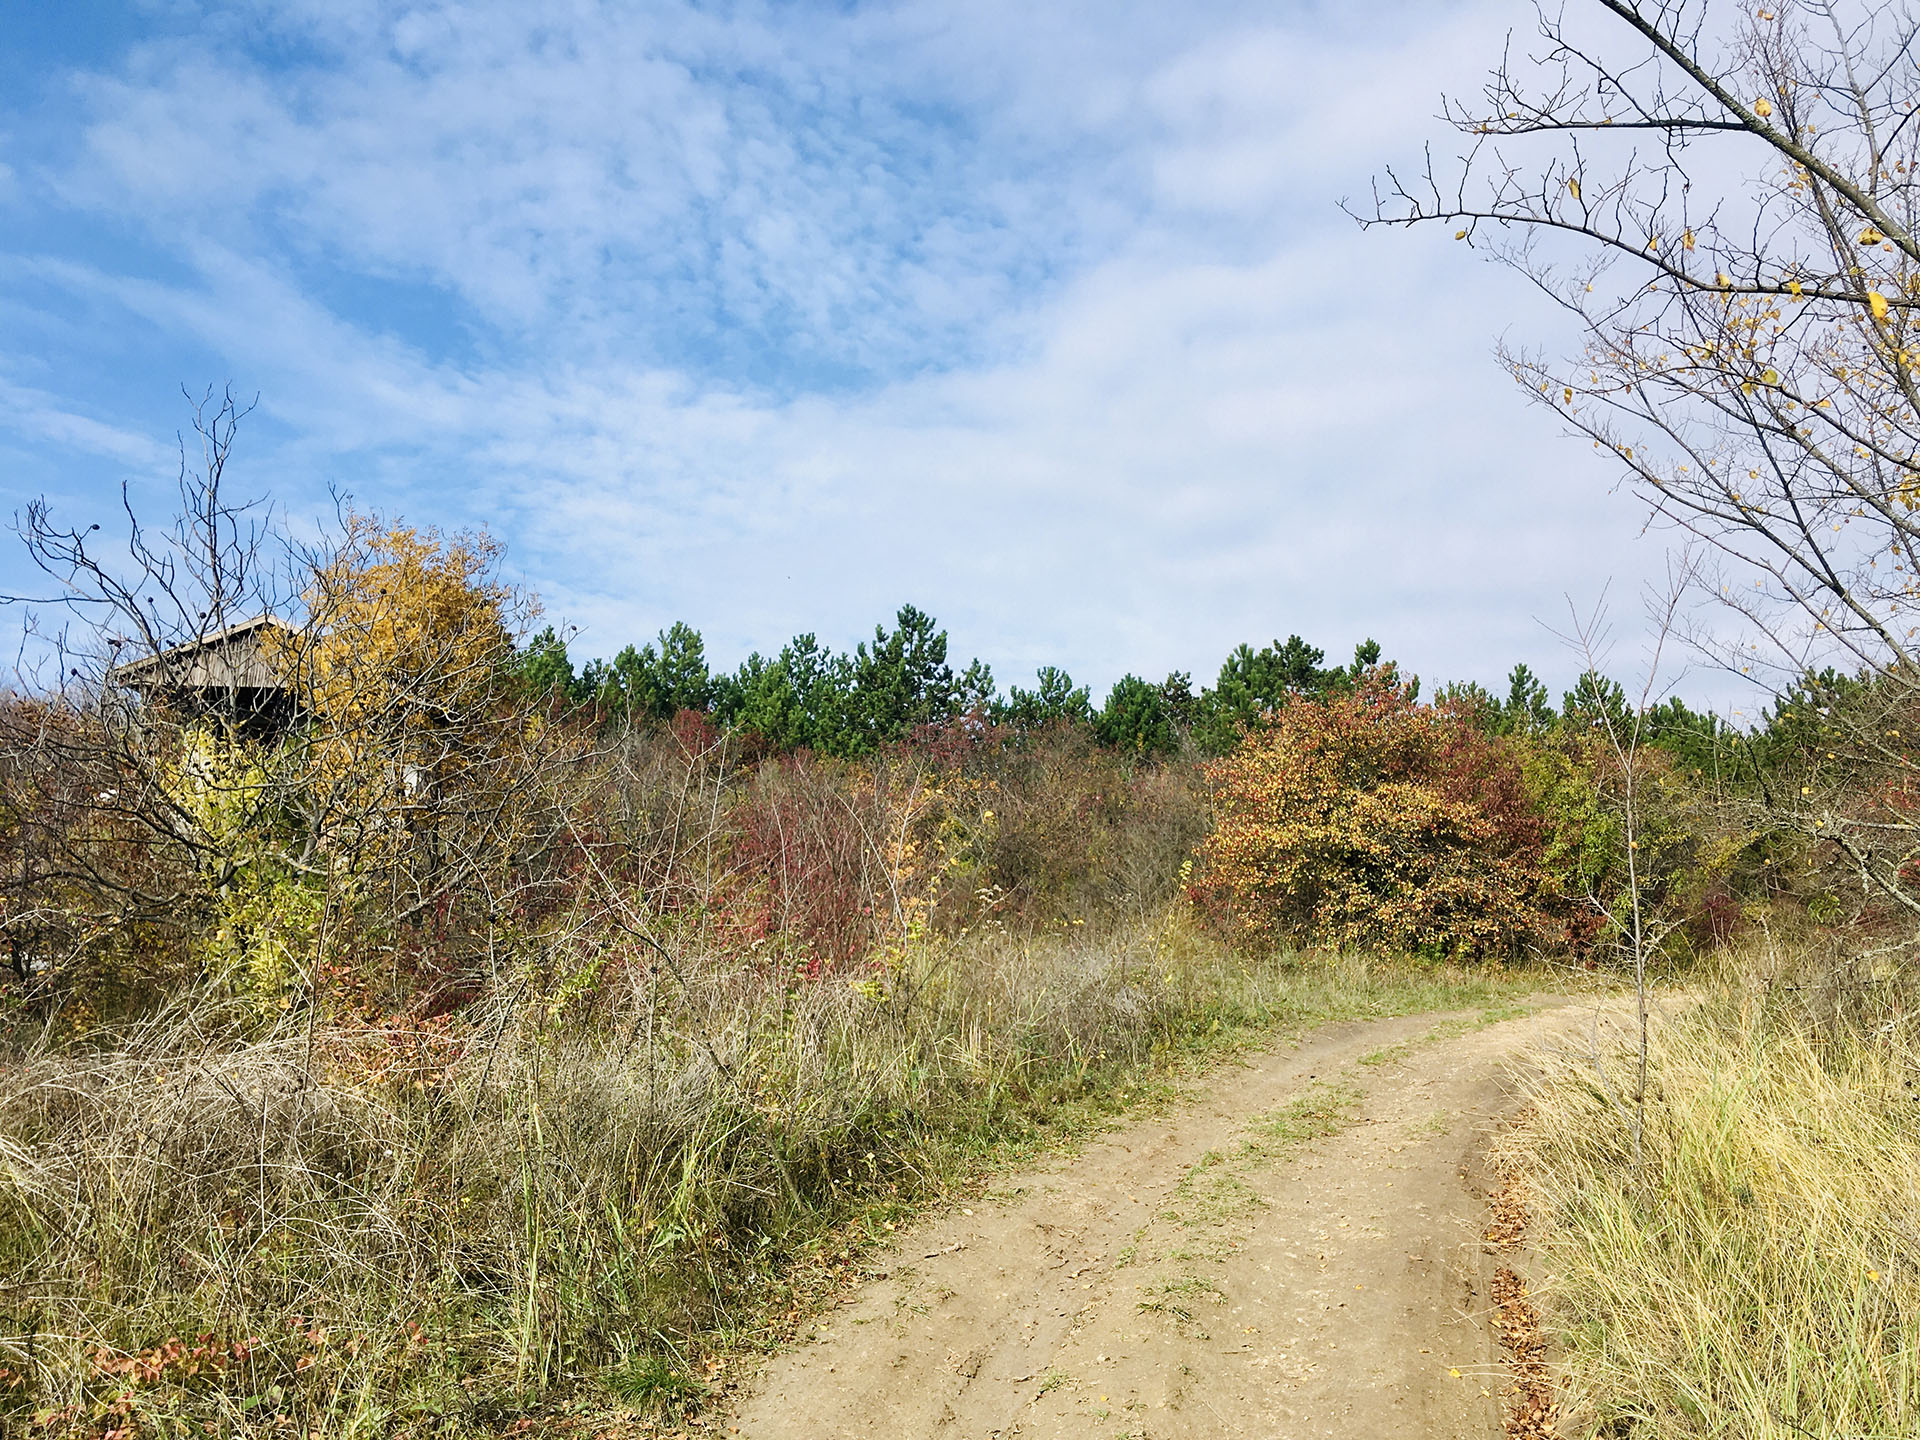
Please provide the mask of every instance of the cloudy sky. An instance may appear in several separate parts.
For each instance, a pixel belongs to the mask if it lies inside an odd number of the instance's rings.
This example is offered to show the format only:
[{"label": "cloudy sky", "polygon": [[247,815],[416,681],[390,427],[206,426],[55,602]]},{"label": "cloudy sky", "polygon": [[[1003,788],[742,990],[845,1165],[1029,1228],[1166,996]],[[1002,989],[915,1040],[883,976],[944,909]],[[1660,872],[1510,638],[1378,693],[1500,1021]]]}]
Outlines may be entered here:
[{"label": "cloudy sky", "polygon": [[1366,635],[1425,676],[1497,683],[1517,658],[1564,684],[1577,666],[1546,629],[1612,584],[1623,672],[1634,667],[1636,590],[1664,565],[1664,543],[1606,468],[1516,392],[1489,354],[1496,338],[1552,340],[1556,321],[1516,281],[1440,233],[1361,232],[1337,208],[1380,167],[1447,138],[1433,118],[1441,91],[1470,89],[1531,10],[1522,0],[1336,3],[915,0],[895,4],[300,0],[204,5],[185,0],[16,0],[0,50],[0,480],[13,507],[40,493],[77,521],[107,520],[123,480],[157,508],[171,489],[186,386],[228,383],[259,398],[234,469],[299,521],[322,513],[329,485],[420,525],[489,525],[552,616],[584,627],[575,655],[605,654],[685,617],[724,664],[806,629],[846,646],[905,600],[931,611],[1007,683],[1054,662],[1101,689],[1124,671],[1212,674],[1231,645],[1299,633],[1342,659]]}]

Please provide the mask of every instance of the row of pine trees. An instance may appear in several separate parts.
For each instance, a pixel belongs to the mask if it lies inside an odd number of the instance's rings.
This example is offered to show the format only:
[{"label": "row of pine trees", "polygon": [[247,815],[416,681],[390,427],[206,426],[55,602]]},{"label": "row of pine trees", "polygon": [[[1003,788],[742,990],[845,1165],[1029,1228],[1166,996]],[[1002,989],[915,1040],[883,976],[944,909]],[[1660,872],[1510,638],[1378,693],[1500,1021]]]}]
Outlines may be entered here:
[{"label": "row of pine trees", "polygon": [[[1138,755],[1227,752],[1247,725],[1291,699],[1322,699],[1350,691],[1370,672],[1384,671],[1418,698],[1419,678],[1401,680],[1370,638],[1357,646],[1350,664],[1326,666],[1324,652],[1295,634],[1257,649],[1242,643],[1223,661],[1214,684],[1196,689],[1190,672],[1174,672],[1158,682],[1129,673],[1115,683],[1101,706],[1060,667],[1041,667],[1032,688],[1012,684],[1002,693],[989,666],[977,658],[958,671],[949,661],[949,638],[932,616],[909,604],[850,652],[835,652],[810,632],[796,636],[771,658],[754,652],[732,673],[712,669],[701,632],[678,621],[644,644],[575,668],[565,638],[549,625],[522,652],[523,675],[534,689],[623,720],[669,719],[683,711],[701,712],[724,728],[754,734],[771,749],[852,757],[904,740],[923,727],[966,716],[1025,732],[1062,724],[1088,727],[1104,745]],[[1545,686],[1523,662],[1512,669],[1505,698],[1470,683],[1443,686],[1436,700],[1463,709],[1492,733],[1539,733],[1561,724],[1589,725],[1631,713],[1622,687],[1600,675],[1584,675],[1556,710]],[[1715,745],[1725,730],[1715,717],[1672,698],[1649,716],[1649,737],[1692,758]]]}]

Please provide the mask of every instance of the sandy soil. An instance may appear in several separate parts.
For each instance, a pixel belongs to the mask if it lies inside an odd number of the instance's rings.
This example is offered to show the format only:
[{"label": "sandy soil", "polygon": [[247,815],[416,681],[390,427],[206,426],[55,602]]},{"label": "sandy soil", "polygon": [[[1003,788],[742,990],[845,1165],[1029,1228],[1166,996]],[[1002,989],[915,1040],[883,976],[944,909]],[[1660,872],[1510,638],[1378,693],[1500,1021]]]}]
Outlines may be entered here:
[{"label": "sandy soil", "polygon": [[719,1428],[750,1440],[835,1440],[839,1437],[1139,1437],[1387,1437],[1491,1437],[1502,1433],[1496,1395],[1506,1381],[1486,1319],[1491,1261],[1482,1237],[1487,1179],[1480,1167],[1488,1130],[1508,1108],[1507,1063],[1524,1046],[1584,1028],[1592,1012],[1544,1003],[1527,1016],[1484,1025],[1475,1017],[1417,1017],[1326,1027],[1298,1043],[1219,1070],[1196,1098],[1172,1113],[1133,1124],[1070,1159],[1012,1179],[991,1197],[924,1223],[873,1263],[881,1272],[820,1321],[810,1342],[768,1363]]}]

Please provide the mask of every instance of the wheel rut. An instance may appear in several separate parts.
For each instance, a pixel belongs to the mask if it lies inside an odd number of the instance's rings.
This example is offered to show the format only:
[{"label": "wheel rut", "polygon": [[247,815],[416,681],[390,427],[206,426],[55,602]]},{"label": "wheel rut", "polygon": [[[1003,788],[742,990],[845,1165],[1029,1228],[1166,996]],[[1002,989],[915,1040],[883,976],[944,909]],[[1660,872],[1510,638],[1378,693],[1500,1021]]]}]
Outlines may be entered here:
[{"label": "wheel rut", "polygon": [[1487,1182],[1480,1165],[1489,1130],[1509,1111],[1508,1068],[1517,1051],[1578,1029],[1583,1015],[1558,1001],[1537,1001],[1516,1019],[1432,1015],[1336,1025],[1216,1071],[1190,1101],[1164,1115],[1131,1123],[1072,1157],[1010,1178],[993,1196],[928,1219],[870,1262],[883,1272],[821,1319],[810,1341],[766,1364],[723,1424],[745,1440],[950,1437],[1177,1440],[1181,1437],[1487,1437],[1500,1435],[1501,1354],[1486,1321],[1488,1262],[1481,1234]]}]

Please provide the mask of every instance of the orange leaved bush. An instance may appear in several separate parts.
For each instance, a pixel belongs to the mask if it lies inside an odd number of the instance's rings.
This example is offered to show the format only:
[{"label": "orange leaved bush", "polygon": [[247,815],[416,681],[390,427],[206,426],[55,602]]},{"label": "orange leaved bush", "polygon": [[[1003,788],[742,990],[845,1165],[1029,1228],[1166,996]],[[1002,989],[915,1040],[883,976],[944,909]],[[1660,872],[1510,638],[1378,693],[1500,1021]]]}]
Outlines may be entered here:
[{"label": "orange leaved bush", "polygon": [[1208,766],[1218,825],[1203,847],[1194,898],[1233,929],[1260,942],[1397,950],[1464,958],[1513,953],[1533,944],[1564,945],[1567,906],[1541,862],[1544,825],[1523,784],[1519,764],[1507,741],[1486,734],[1452,709],[1419,704],[1388,665],[1366,674],[1352,692],[1321,700],[1298,699],[1273,712],[1232,753]]}]

